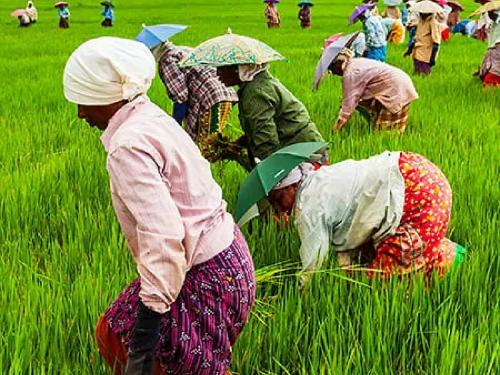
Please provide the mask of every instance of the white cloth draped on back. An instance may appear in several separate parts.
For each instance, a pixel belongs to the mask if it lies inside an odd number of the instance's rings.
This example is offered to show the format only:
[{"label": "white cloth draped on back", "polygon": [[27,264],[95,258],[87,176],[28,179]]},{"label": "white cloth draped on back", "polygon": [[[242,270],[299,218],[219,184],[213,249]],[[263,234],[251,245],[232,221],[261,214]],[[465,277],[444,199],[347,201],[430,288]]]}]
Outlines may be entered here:
[{"label": "white cloth draped on back", "polygon": [[301,241],[300,255],[304,272],[320,269],[331,245],[336,253],[355,249],[370,240],[376,245],[386,236],[392,234],[400,222],[403,211],[405,186],[403,178],[399,170],[399,152],[385,152],[367,159],[358,161],[348,160],[329,166],[324,166],[317,171],[307,174],[299,187],[294,208],[295,222]]}]

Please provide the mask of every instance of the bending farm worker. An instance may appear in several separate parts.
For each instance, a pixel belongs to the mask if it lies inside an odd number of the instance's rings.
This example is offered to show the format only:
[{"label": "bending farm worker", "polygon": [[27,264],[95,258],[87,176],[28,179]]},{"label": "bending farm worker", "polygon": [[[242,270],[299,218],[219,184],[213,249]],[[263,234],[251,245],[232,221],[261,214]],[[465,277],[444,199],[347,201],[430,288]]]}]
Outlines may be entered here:
[{"label": "bending farm worker", "polygon": [[452,29],[461,21],[460,14],[464,9],[462,5],[456,0],[450,0],[449,2],[448,0],[448,5],[451,9],[451,10],[448,16],[447,23],[448,26],[450,30],[454,30]]},{"label": "bending farm worker", "polygon": [[382,23],[386,29],[387,35],[387,41],[390,43],[400,44],[404,43],[405,39],[405,28],[401,21],[390,18],[383,18]]},{"label": "bending farm worker", "polygon": [[500,86],[500,1],[499,3],[499,9],[488,13],[492,23],[488,32],[488,37],[487,41],[488,45],[488,49],[481,65],[479,74],[485,86]]},{"label": "bending farm worker", "polygon": [[388,7],[384,10],[382,17],[383,15],[383,18],[388,18],[401,21],[402,15],[402,14],[399,8],[400,3],[401,5],[401,0],[384,0],[384,4]]},{"label": "bending farm worker", "polygon": [[365,5],[356,8],[350,18],[350,22],[354,23],[359,19],[363,24],[363,31],[365,35],[366,45],[365,57],[371,59],[385,62],[387,55],[387,33],[385,28],[382,23],[381,18],[377,16],[373,16],[370,12],[373,6],[373,3]]},{"label": "bending farm worker", "polygon": [[188,68],[179,68],[178,64],[188,53],[190,49],[175,46],[168,42],[154,50],[154,54],[159,57],[158,72],[167,90],[170,99],[174,101],[174,116],[179,123],[185,122],[185,129],[191,137],[198,145],[204,157],[211,162],[227,159],[240,160],[242,153],[242,149],[234,145],[227,136],[223,136],[223,132],[226,126],[234,103],[238,102],[238,97],[234,89],[225,86],[217,76],[217,71],[214,67],[206,66],[200,66]]},{"label": "bending farm worker", "polygon": [[58,9],[59,23],[59,27],[65,29],[69,28],[69,19],[70,15],[69,8],[69,4],[66,2],[58,2],[56,3],[55,3],[54,7]]},{"label": "bending farm worker", "polygon": [[27,27],[31,25],[31,23],[30,18],[25,10],[17,10],[15,14],[19,22],[19,27]]},{"label": "bending farm worker", "polygon": [[176,122],[148,99],[147,92],[155,75],[155,60],[150,51],[140,42],[110,37],[102,37],[85,42],[73,52],[64,69],[64,92],[67,100],[78,105],[78,116],[103,132],[101,139],[107,154],[107,169],[110,177],[113,205],[129,248],[136,263],[139,277],[127,287],[99,320],[96,331],[100,353],[116,374],[135,375],[186,373],[205,375],[222,375],[227,372],[231,361],[231,348],[246,323],[255,295],[255,276],[252,260],[244,238],[226,209],[221,190],[212,177],[209,164],[200,154],[195,144]]},{"label": "bending farm worker", "polygon": [[276,4],[280,1],[277,0],[266,0],[263,2],[267,3],[264,14],[267,20],[268,29],[269,28],[279,28],[280,26],[280,17],[279,12],[275,4]]},{"label": "bending farm worker", "polygon": [[104,19],[101,24],[104,27],[111,27],[113,26],[114,18],[114,9],[113,11],[114,6],[112,2],[110,1],[104,1],[100,3],[104,8],[101,13],[101,14],[104,18]]},{"label": "bending farm worker", "polygon": [[[487,40],[488,34],[488,30],[489,30],[491,26],[493,21],[489,18],[488,12],[483,12],[480,16],[476,31],[475,32],[475,37],[480,40],[483,41]],[[476,0],[473,2],[483,5],[490,2],[490,0]]]},{"label": "bending farm worker", "polygon": [[[246,145],[248,149],[251,167],[255,166],[256,158],[262,160],[277,150],[287,145],[303,142],[323,141],[323,139],[316,126],[312,121],[307,110],[302,102],[295,97],[286,87],[269,72],[267,64],[259,65],[241,64],[237,65],[218,67],[218,73],[223,83],[229,86],[240,86],[238,93],[239,101],[238,106],[240,123],[246,137]],[[328,159],[325,152],[325,161]]]},{"label": "bending farm worker", "polygon": [[300,7],[298,15],[298,19],[300,20],[300,24],[302,28],[310,28],[311,26],[311,9],[314,5],[311,1],[307,0],[303,0],[298,3],[299,8]]},{"label": "bending farm worker", "polygon": [[29,1],[27,2],[26,13],[29,18],[31,23],[36,23],[38,19],[38,13],[33,1]]},{"label": "bending farm worker", "polygon": [[328,69],[331,73],[342,77],[342,89],[343,93],[342,106],[337,120],[334,126],[334,130],[338,131],[342,129],[349,120],[356,108],[373,123],[375,131],[386,130],[396,130],[400,135],[404,133],[408,121],[410,104],[419,97],[411,79],[404,71],[387,64],[364,58],[352,58],[352,52],[344,47],[330,65]]},{"label": "bending farm worker", "polygon": [[[419,13],[419,21],[417,25],[415,37],[414,41],[408,46],[408,50],[405,52],[404,57],[412,55],[414,63],[414,69],[416,74],[429,75],[436,62],[441,41],[441,27],[435,17],[435,13],[430,13],[434,10],[435,12],[438,6],[431,2],[426,0],[425,0],[412,7],[413,10]],[[418,8],[420,4],[424,4],[425,8]],[[429,11],[429,13],[424,12]]]},{"label": "bending farm worker", "polygon": [[[253,169],[258,161],[263,159],[284,146],[302,142],[322,141],[321,136],[303,104],[275,78],[268,72],[268,62],[284,60],[283,56],[266,44],[246,36],[234,34],[229,29],[226,34],[207,40],[198,46],[179,64],[181,67],[204,66],[208,65],[217,67],[217,73],[222,83],[229,87],[239,86],[238,96],[239,100],[238,105],[240,125],[245,134],[237,142],[237,147],[245,147],[248,151],[248,170]],[[325,148],[323,161],[327,162],[327,152]]]},{"label": "bending farm worker", "polygon": [[368,268],[368,276],[380,276],[384,278],[416,272],[430,273],[437,270],[441,275],[463,259],[465,249],[445,238],[451,214],[452,194],[448,181],[439,168],[422,156],[409,152],[386,152],[361,161],[348,160],[314,170],[309,163],[304,163],[293,170],[268,194],[268,198],[277,210],[292,214],[301,240],[300,255],[302,263],[302,282],[308,281],[308,272],[320,269],[327,255],[331,244],[337,254],[340,265],[351,269],[355,264]]},{"label": "bending farm worker", "polygon": [[447,4],[447,0],[431,0],[441,8],[440,11],[435,13],[435,20],[439,23],[440,27],[442,40],[446,42],[450,41],[450,29],[448,25],[448,19],[453,9]]}]

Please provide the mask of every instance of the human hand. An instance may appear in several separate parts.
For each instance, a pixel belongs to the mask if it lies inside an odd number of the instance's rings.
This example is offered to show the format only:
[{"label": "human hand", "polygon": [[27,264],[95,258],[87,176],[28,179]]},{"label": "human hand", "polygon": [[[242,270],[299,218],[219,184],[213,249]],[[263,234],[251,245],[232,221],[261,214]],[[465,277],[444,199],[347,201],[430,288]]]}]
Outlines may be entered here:
[{"label": "human hand", "polygon": [[337,120],[333,126],[332,129],[335,132],[341,132],[339,131],[343,128],[344,124],[342,121],[338,120]]}]

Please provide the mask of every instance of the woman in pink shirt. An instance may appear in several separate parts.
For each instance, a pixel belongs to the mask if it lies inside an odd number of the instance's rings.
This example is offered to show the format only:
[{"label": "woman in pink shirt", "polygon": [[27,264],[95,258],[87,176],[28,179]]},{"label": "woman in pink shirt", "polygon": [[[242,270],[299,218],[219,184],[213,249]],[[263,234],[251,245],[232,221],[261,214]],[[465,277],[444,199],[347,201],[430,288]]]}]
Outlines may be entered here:
[{"label": "woman in pink shirt", "polygon": [[338,131],[344,127],[356,109],[373,122],[376,131],[385,130],[390,131],[394,130],[403,135],[408,123],[410,104],[417,99],[418,95],[411,79],[405,72],[388,64],[365,58],[353,58],[353,53],[345,47],[335,58],[329,67],[329,71],[333,74],[342,76],[342,83],[343,91],[342,106],[337,120],[333,129]]},{"label": "woman in pink shirt", "polygon": [[185,131],[145,96],[155,75],[155,61],[149,50],[139,42],[110,37],[102,37],[85,42],[69,57],[64,74],[64,93],[69,101],[78,105],[78,116],[104,132],[101,139],[108,155],[107,166],[110,178],[113,206],[137,267],[139,278],[127,287],[99,320],[96,332],[100,353],[117,374],[134,375],[184,373],[214,375],[227,373],[231,362],[231,348],[247,321],[255,296],[255,275],[252,260],[245,239],[227,212],[220,188],[212,177],[209,165]]}]

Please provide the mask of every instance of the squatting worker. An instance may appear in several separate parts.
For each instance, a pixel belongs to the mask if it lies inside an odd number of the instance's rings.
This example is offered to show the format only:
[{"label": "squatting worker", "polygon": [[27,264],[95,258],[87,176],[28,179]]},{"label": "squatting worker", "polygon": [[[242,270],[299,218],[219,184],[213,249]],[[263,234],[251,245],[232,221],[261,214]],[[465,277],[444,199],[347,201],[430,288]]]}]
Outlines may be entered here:
[{"label": "squatting worker", "polygon": [[[301,240],[300,254],[304,271],[313,271],[320,268],[331,245],[337,254],[340,265],[347,267],[360,263],[369,269],[369,276],[379,275],[385,278],[417,271],[428,273],[435,271],[445,273],[453,263],[463,260],[465,249],[445,238],[450,218],[452,202],[452,192],[447,180],[439,168],[422,156],[409,152],[386,152],[361,161],[347,160],[315,170],[309,163],[303,163],[277,184],[268,196],[275,208],[283,212],[294,213],[296,226]],[[301,281],[305,282],[310,274],[304,273]]]},{"label": "squatting worker", "polygon": [[238,97],[233,88],[228,87],[221,82],[214,67],[208,66],[199,66],[187,68],[181,68],[177,65],[191,50],[187,47],[179,47],[168,41],[152,48],[152,52],[158,62],[158,71],[161,79],[165,86],[170,99],[174,101],[174,117],[180,124],[185,122],[185,129],[198,146],[206,159],[213,162],[227,158],[238,159],[241,152],[231,153],[225,145],[229,143],[229,139],[223,133],[228,121],[234,103],[238,102]]},{"label": "squatting worker", "polygon": [[479,74],[483,82],[484,86],[500,86],[500,10],[488,12],[489,17],[492,21],[488,33],[487,44],[488,42],[488,49],[483,59],[480,69]]},{"label": "squatting worker", "polygon": [[[482,41],[486,40],[488,36],[488,30],[490,29],[492,22],[493,22],[489,16],[488,12],[484,12],[480,16],[475,34],[476,38]],[[491,1],[489,0],[476,0],[473,2],[483,5]]]},{"label": "squatting worker", "polygon": [[337,120],[334,126],[334,130],[340,130],[348,121],[357,108],[362,114],[366,114],[375,125],[375,130],[396,130],[400,135],[404,132],[408,121],[410,104],[417,99],[418,95],[411,79],[405,72],[388,64],[365,58],[353,58],[350,49],[344,48],[334,60],[328,69],[334,74],[342,76],[343,96],[342,106]]},{"label": "squatting worker", "polygon": [[96,331],[100,353],[117,374],[131,375],[181,373],[214,375],[227,373],[231,360],[231,347],[245,325],[254,300],[255,280],[253,264],[245,239],[227,212],[220,188],[212,178],[208,162],[203,158],[186,132],[145,96],[155,75],[155,61],[148,48],[138,42],[111,37],[103,37],[84,42],[70,57],[64,70],[64,93],[69,102],[78,104],[78,116],[104,132],[101,139],[108,154],[107,167],[110,176],[113,205],[128,245],[137,264],[139,278],[126,288],[98,322]]},{"label": "squatting worker", "polygon": [[[316,126],[312,121],[306,108],[284,85],[269,73],[267,64],[238,64],[234,65],[218,67],[219,78],[228,86],[240,86],[238,93],[239,101],[238,106],[240,123],[245,135],[244,139],[239,142],[247,147],[250,159],[251,167],[255,166],[256,158],[261,160],[283,147],[294,143],[324,141]],[[324,157],[323,163],[327,161],[327,150],[322,150]]]}]

